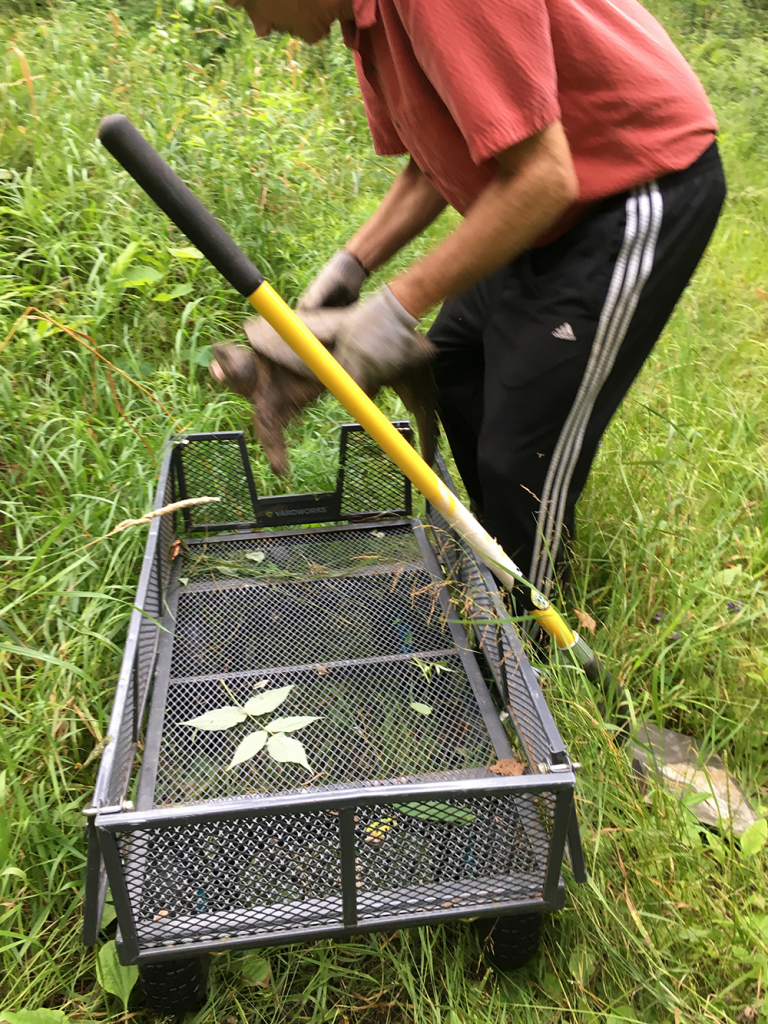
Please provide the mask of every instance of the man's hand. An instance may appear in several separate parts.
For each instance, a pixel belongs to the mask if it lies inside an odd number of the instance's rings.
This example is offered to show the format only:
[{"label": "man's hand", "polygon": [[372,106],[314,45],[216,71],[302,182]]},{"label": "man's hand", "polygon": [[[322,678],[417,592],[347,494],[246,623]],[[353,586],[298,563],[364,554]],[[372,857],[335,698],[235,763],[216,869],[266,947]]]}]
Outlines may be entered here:
[{"label": "man's hand", "polygon": [[[432,463],[437,433],[435,386],[428,360],[435,349],[428,340],[413,331],[414,321],[399,305],[386,288],[364,302],[351,307],[301,312],[301,318],[318,339],[332,352],[373,399],[381,385],[391,385],[416,419],[423,458]],[[256,434],[275,472],[280,476],[287,472],[287,450],[283,431],[290,421],[324,391],[323,385],[273,328],[263,318],[253,318],[244,325],[250,348],[229,344],[213,346],[214,358],[210,370],[214,378],[251,401]]]},{"label": "man's hand", "polygon": [[367,393],[374,394],[383,383],[389,383],[403,372],[425,364],[435,353],[434,345],[415,330],[418,321],[406,311],[386,286],[348,310],[340,320],[335,339],[334,356]]},{"label": "man's hand", "polygon": [[351,305],[358,300],[361,288],[369,273],[360,261],[345,249],[337,251],[321,270],[301,296],[297,305],[297,311],[302,312],[317,309],[321,307],[339,307]]}]

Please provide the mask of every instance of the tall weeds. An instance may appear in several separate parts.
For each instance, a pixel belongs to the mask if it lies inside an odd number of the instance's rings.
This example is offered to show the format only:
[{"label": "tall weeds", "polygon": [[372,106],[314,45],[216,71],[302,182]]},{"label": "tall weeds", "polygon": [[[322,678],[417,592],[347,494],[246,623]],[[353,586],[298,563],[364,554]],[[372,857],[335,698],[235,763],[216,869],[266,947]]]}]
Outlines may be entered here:
[{"label": "tall weeds", "polygon": [[[150,509],[160,452],[173,430],[249,429],[247,404],[217,390],[204,371],[213,341],[238,337],[243,306],[94,141],[101,115],[127,112],[289,299],[367,214],[392,179],[398,163],[373,157],[350,62],[337,37],[312,51],[282,38],[257,43],[233,14],[199,3],[195,17],[179,15],[167,4],[6,3],[0,84],[0,510],[0,657],[3,727],[0,731],[0,944],[4,1009],[60,1007],[74,1020],[102,1020],[115,1011],[95,982],[94,957],[79,944],[84,854],[81,809],[89,799],[137,578],[143,535],[138,527],[83,550],[84,544]],[[689,733],[725,758],[755,804],[768,815],[766,601],[766,415],[764,346],[768,321],[768,144],[765,119],[768,59],[759,6],[703,4],[656,5],[704,80],[718,110],[731,194],[715,241],[663,339],[604,440],[580,511],[573,590],[562,596],[567,610],[587,608],[598,622],[594,643],[630,688],[639,712]],[[702,836],[687,811],[655,788],[643,802],[584,677],[566,672],[548,684],[547,696],[581,772],[579,808],[590,873],[589,885],[570,889],[566,909],[548,924],[544,948],[532,966],[506,982],[487,973],[466,927],[428,929],[271,951],[272,981],[268,989],[242,985],[238,953],[215,957],[211,1003],[199,1020],[413,1021],[748,1021],[758,1019],[768,978],[765,852],[747,858],[730,837]],[[324,399],[291,430],[293,469],[286,490],[325,488],[334,481],[337,423],[347,417],[333,401]],[[18,318],[30,306],[95,340],[99,353],[149,391],[170,413],[48,319]],[[261,492],[280,488],[251,442]],[[451,221],[447,217],[401,259],[423,250]]]}]

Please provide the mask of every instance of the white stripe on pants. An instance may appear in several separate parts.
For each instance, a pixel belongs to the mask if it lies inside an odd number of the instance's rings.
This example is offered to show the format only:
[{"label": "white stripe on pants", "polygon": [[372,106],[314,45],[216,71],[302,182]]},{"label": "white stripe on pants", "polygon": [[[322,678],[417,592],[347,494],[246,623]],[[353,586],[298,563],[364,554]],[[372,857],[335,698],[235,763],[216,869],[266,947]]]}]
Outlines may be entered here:
[{"label": "white stripe on pants", "polygon": [[599,393],[610,373],[628,330],[643,288],[652,270],[656,245],[663,215],[663,200],[656,182],[634,189],[626,202],[626,222],[624,239],[614,269],[583,379],[552,456],[542,495],[537,525],[537,534],[529,577],[532,583],[547,594],[551,591],[553,571],[560,547],[564,513],[571,480],[582,449],[585,432]]}]

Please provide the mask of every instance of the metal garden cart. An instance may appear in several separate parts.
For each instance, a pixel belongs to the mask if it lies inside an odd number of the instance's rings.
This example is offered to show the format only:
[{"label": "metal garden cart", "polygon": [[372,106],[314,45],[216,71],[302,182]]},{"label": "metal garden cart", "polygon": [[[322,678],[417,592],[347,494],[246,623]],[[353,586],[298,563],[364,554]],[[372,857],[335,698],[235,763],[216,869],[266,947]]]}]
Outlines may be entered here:
[{"label": "metal garden cart", "polygon": [[[538,947],[541,916],[563,904],[562,860],[568,845],[574,877],[583,881],[584,869],[574,808],[575,772],[491,575],[430,506],[424,520],[412,517],[410,483],[360,426],[342,425],[338,479],[332,493],[258,497],[243,433],[190,434],[170,441],[162,463],[155,507],[207,494],[222,500],[156,518],[151,523],[108,732],[89,818],[84,940],[96,943],[108,884],[117,914],[117,948],[123,964],[138,964],[148,1001],[158,1010],[194,1008],[205,999],[205,961],[211,951],[272,945],[473,918],[495,963],[508,968],[527,962]],[[287,695],[276,714],[311,721],[298,733],[307,763],[278,762],[264,750],[229,768],[253,722],[218,731],[201,731],[184,723],[224,706],[239,706],[279,688]],[[496,774],[493,769],[520,756],[526,767],[520,775]],[[410,440],[409,424],[394,424]]]}]

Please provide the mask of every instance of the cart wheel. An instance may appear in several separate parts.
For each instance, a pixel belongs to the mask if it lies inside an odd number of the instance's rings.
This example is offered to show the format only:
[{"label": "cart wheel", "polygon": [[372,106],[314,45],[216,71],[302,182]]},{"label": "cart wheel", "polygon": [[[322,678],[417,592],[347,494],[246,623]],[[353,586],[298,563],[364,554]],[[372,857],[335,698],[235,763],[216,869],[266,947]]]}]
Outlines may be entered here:
[{"label": "cart wheel", "polygon": [[179,1013],[199,1010],[205,1003],[207,994],[208,957],[198,957],[197,958],[173,960],[139,965],[139,975],[147,1006],[152,1010],[168,1013]]},{"label": "cart wheel", "polygon": [[481,919],[474,922],[483,954],[500,971],[505,972],[517,969],[528,963],[537,953],[541,938],[542,917],[541,913],[533,913]]}]

